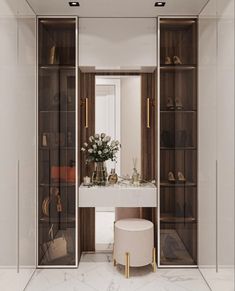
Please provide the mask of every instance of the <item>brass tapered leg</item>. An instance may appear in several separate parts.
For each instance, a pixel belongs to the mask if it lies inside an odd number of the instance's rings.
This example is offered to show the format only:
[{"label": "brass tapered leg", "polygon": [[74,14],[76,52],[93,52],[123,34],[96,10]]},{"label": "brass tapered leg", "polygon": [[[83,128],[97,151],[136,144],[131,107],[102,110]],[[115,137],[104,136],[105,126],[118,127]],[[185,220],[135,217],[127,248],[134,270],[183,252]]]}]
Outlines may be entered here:
[{"label": "brass tapered leg", "polygon": [[125,277],[128,278],[129,278],[130,274],[130,270],[129,272],[130,268],[130,254],[127,252],[125,255],[126,260],[125,269]]},{"label": "brass tapered leg", "polygon": [[152,261],[153,272],[156,272],[156,248],[153,248],[152,255],[153,256]]},{"label": "brass tapered leg", "polygon": [[113,259],[113,265],[116,266],[117,265],[116,260],[117,259]]}]

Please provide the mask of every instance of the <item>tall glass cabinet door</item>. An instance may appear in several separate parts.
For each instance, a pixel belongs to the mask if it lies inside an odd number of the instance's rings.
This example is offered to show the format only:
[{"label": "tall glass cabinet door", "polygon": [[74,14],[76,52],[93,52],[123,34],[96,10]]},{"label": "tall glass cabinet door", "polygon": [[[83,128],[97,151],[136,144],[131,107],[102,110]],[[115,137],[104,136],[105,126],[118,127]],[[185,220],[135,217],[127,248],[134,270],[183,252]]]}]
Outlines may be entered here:
[{"label": "tall glass cabinet door", "polygon": [[76,159],[76,68],[76,18],[39,18],[38,23],[38,133],[38,266],[76,266],[77,262],[76,258],[77,254],[76,225],[77,210],[76,209],[76,168],[77,164]]},{"label": "tall glass cabinet door", "polygon": [[160,30],[159,82],[160,102],[160,140],[159,148],[160,166],[159,170],[160,174],[159,201],[159,243],[160,247],[159,256],[159,264],[164,266],[168,265],[185,266],[197,264],[197,20],[190,18],[162,18],[159,20]]}]

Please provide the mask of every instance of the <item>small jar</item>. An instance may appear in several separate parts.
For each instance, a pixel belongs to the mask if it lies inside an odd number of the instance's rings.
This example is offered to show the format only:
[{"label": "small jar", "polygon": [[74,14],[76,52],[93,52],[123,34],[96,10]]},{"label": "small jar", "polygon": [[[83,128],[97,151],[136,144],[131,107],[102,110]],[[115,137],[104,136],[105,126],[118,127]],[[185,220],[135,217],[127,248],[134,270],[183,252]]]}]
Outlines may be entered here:
[{"label": "small jar", "polygon": [[110,184],[112,184],[113,185],[117,183],[118,181],[118,177],[116,173],[115,174],[115,169],[111,169],[111,172],[108,178],[109,185]]}]

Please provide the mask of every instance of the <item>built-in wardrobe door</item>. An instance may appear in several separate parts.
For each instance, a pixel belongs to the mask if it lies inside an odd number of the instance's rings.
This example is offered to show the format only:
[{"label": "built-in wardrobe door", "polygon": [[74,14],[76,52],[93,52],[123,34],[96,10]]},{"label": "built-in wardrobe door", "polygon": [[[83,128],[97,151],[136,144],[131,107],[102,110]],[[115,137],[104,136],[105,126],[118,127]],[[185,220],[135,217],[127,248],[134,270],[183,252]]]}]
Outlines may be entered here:
[{"label": "built-in wardrobe door", "polygon": [[197,264],[197,20],[194,18],[159,18],[159,25],[160,36],[159,41],[159,73],[158,77],[159,87],[159,108],[160,112],[159,137],[159,178],[160,182],[158,185],[158,250],[158,261],[160,266],[189,266]]},{"label": "built-in wardrobe door", "polygon": [[[80,142],[79,143],[78,151],[81,151],[82,144],[87,141],[90,136],[95,134],[95,73],[84,73],[79,70],[79,86],[80,118],[80,125],[78,129]],[[80,220],[81,242],[81,251],[95,251],[95,208],[80,208]],[[92,165],[86,162],[85,156],[81,154],[81,161],[79,167],[79,171],[80,181],[83,182],[83,177],[88,176],[92,176]]]},{"label": "built-in wardrobe door", "polygon": [[216,231],[217,211],[217,144],[217,104],[216,59],[216,41],[217,37],[216,32],[216,19],[202,15],[199,19],[199,87],[198,97],[199,103],[198,138],[199,142],[198,163],[199,182],[198,193],[198,204],[199,225],[198,229],[199,233],[198,246],[198,264],[201,271],[206,278],[209,274],[214,276],[216,272],[217,254],[217,235]]},{"label": "built-in wardrobe door", "polygon": [[[10,290],[14,291],[24,290],[34,271],[36,266],[36,229],[35,225],[36,219],[36,160],[35,156],[36,150],[36,20],[35,16],[23,2],[15,1],[10,2],[1,0],[0,19],[0,34],[2,40],[0,58],[0,132],[1,139],[0,148],[0,195],[1,199],[0,208],[0,267],[1,273],[0,286],[0,290]],[[27,16],[24,14],[27,8]],[[20,13],[18,10],[20,4]]]},{"label": "built-in wardrobe door", "polygon": [[199,128],[199,247],[199,267],[204,277],[213,291],[226,290],[230,291],[234,290],[234,1],[229,0],[225,1],[218,0],[216,5],[208,5],[201,14],[199,18],[199,59],[200,63],[199,72],[199,105],[200,109]]}]

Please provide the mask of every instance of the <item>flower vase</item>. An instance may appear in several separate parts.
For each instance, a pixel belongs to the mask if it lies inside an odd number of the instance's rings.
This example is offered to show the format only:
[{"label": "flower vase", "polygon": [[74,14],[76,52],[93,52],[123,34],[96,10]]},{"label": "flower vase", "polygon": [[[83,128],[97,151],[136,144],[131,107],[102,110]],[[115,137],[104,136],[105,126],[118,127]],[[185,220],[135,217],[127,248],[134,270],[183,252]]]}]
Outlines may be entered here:
[{"label": "flower vase", "polygon": [[95,169],[92,176],[92,183],[95,185],[102,186],[106,185],[107,178],[107,174],[106,167],[104,162],[96,162],[95,165]]}]

